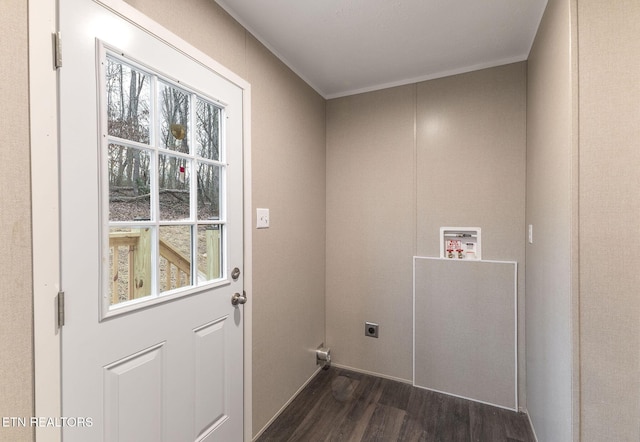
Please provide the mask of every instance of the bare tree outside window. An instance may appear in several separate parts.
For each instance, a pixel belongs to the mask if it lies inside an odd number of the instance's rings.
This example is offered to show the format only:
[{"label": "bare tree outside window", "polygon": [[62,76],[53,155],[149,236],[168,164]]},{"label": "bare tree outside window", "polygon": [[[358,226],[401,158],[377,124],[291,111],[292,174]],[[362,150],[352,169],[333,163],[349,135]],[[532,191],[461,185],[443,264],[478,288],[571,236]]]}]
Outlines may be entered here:
[{"label": "bare tree outside window", "polygon": [[[152,295],[151,288],[154,284],[161,293],[221,278],[223,227],[220,210],[220,192],[224,178],[221,148],[222,108],[207,99],[108,54],[105,63],[106,116],[108,141],[105,154],[109,192],[109,228],[111,291],[111,304]],[[155,256],[159,257],[155,268],[152,264]]]}]

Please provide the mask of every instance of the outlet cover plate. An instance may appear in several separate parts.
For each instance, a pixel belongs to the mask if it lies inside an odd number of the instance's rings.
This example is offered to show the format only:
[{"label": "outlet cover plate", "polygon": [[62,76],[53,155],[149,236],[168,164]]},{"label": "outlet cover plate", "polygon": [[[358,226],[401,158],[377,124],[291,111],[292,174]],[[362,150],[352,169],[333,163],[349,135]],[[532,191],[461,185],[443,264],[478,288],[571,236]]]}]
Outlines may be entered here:
[{"label": "outlet cover plate", "polygon": [[370,337],[378,338],[379,336],[379,325],[375,323],[371,322],[365,322],[365,336]]}]

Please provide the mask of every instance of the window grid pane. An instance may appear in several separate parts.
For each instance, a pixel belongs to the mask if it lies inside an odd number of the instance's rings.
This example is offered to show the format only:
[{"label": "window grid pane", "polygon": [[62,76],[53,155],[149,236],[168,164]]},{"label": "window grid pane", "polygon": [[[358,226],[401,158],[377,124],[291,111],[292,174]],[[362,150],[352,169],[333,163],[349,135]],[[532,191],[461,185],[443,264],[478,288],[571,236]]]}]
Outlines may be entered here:
[{"label": "window grid pane", "polygon": [[191,172],[191,161],[185,158],[161,154],[159,154],[158,169],[159,202],[160,220],[166,221],[171,220],[190,220],[191,186],[190,182]]},{"label": "window grid pane", "polygon": [[181,90],[163,83],[159,83],[158,100],[159,114],[160,121],[159,142],[161,147],[166,149],[184,153],[190,153],[189,144],[190,133],[188,133],[190,125],[190,95]]},{"label": "window grid pane", "polygon": [[[110,305],[115,306],[138,298],[155,297],[184,288],[210,283],[224,277],[224,217],[221,193],[224,188],[226,165],[219,163],[224,156],[221,141],[223,110],[205,99],[161,80],[156,76],[119,60],[116,56],[108,55],[105,63],[106,111],[107,132],[104,156],[107,170],[105,180],[108,190],[109,251],[107,272]],[[147,145],[129,144],[126,140]]]},{"label": "window grid pane", "polygon": [[221,109],[214,105],[198,98],[196,101],[196,145],[197,155],[204,158],[217,161],[220,160],[220,123]]},{"label": "window grid pane", "polygon": [[191,274],[192,256],[191,247],[192,241],[191,232],[192,226],[160,226],[159,230],[159,253],[160,257],[159,264],[159,284],[160,292],[164,292],[191,285]]},{"label": "window grid pane", "polygon": [[197,175],[198,199],[198,220],[220,220],[220,194],[221,166],[199,162]]},{"label": "window grid pane", "polygon": [[108,147],[109,216],[109,221],[131,221],[150,220],[151,216],[150,189],[150,179],[151,157],[148,151],[111,143]]},{"label": "window grid pane", "polygon": [[151,108],[150,77],[146,74],[110,57],[107,57],[106,66],[106,82],[108,134],[120,138],[149,144],[149,113]]},{"label": "window grid pane", "polygon": [[148,226],[136,228],[111,228],[109,232],[109,252],[110,306],[134,299],[150,296],[152,292],[152,277],[153,234],[153,228]]},{"label": "window grid pane", "polygon": [[224,231],[222,225],[207,225],[198,227],[198,281],[202,283],[213,280],[222,278],[223,258],[223,237]]}]

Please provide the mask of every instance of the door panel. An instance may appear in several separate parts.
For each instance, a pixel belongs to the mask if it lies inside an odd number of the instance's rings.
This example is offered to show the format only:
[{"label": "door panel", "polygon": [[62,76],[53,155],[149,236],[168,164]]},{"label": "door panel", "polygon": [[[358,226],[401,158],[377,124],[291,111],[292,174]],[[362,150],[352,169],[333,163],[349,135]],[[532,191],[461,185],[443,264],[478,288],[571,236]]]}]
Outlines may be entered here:
[{"label": "door panel", "polygon": [[151,442],[162,440],[162,390],[164,374],[163,359],[163,345],[158,345],[104,367],[104,375],[105,395],[104,399],[105,421],[105,439],[110,441],[127,440],[147,441]]},{"label": "door panel", "polygon": [[228,395],[227,388],[224,382],[224,358],[226,341],[225,336],[229,322],[227,317],[194,330],[193,338],[195,342],[194,364],[195,368],[195,433],[199,435],[205,434],[212,428],[220,424],[222,420],[227,418],[229,412],[226,399]]},{"label": "door panel", "polygon": [[[66,294],[66,322],[62,330],[62,415],[92,418],[92,427],[63,428],[64,441],[182,441],[195,440],[228,441],[243,440],[243,306],[231,306],[231,295],[243,292],[243,278],[230,278],[233,267],[243,268],[242,231],[242,90],[209,68],[92,0],[60,0],[60,27],[64,42],[64,65],[60,72],[60,162],[62,286]],[[222,129],[220,158],[204,158],[202,172],[177,170],[174,183],[182,183],[191,194],[187,212],[178,219],[161,220],[160,198],[150,195],[145,217],[127,216],[122,225],[109,219],[111,191],[108,168],[110,135],[104,111],[108,98],[104,90],[105,49],[153,74],[180,89],[204,98],[221,110]],[[163,124],[152,122],[161,114],[157,104],[150,111],[149,138],[121,142],[148,155],[148,174],[159,173],[159,159],[171,146],[163,145],[153,131],[160,133]],[[216,181],[220,194],[220,207],[198,211],[198,201],[204,193],[202,181]],[[162,235],[173,230],[188,231],[185,248],[168,250]],[[174,253],[187,278],[176,272],[160,277],[162,255]],[[194,153],[171,151],[171,155],[198,165],[195,154],[203,149],[193,134],[188,136]],[[113,244],[123,248],[128,268],[112,270]],[[133,282],[122,299],[112,285],[126,271]],[[223,259],[212,259],[209,250],[219,250]],[[167,186],[167,194],[180,193],[183,189]],[[153,86],[149,94],[159,93],[159,86]],[[195,123],[186,130],[197,130]]]}]

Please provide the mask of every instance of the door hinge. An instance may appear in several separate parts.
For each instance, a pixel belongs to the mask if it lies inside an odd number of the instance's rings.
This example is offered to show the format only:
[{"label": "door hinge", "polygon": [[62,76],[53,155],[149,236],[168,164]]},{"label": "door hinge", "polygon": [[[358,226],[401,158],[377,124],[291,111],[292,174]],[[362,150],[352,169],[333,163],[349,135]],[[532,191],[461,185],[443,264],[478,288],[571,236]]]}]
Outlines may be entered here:
[{"label": "door hinge", "polygon": [[65,306],[64,302],[65,298],[65,294],[63,291],[59,291],[56,298],[57,312],[57,328],[60,329],[64,325],[65,321]]},{"label": "door hinge", "polygon": [[54,66],[57,70],[62,67],[62,40],[60,31],[53,34],[54,44]]}]

